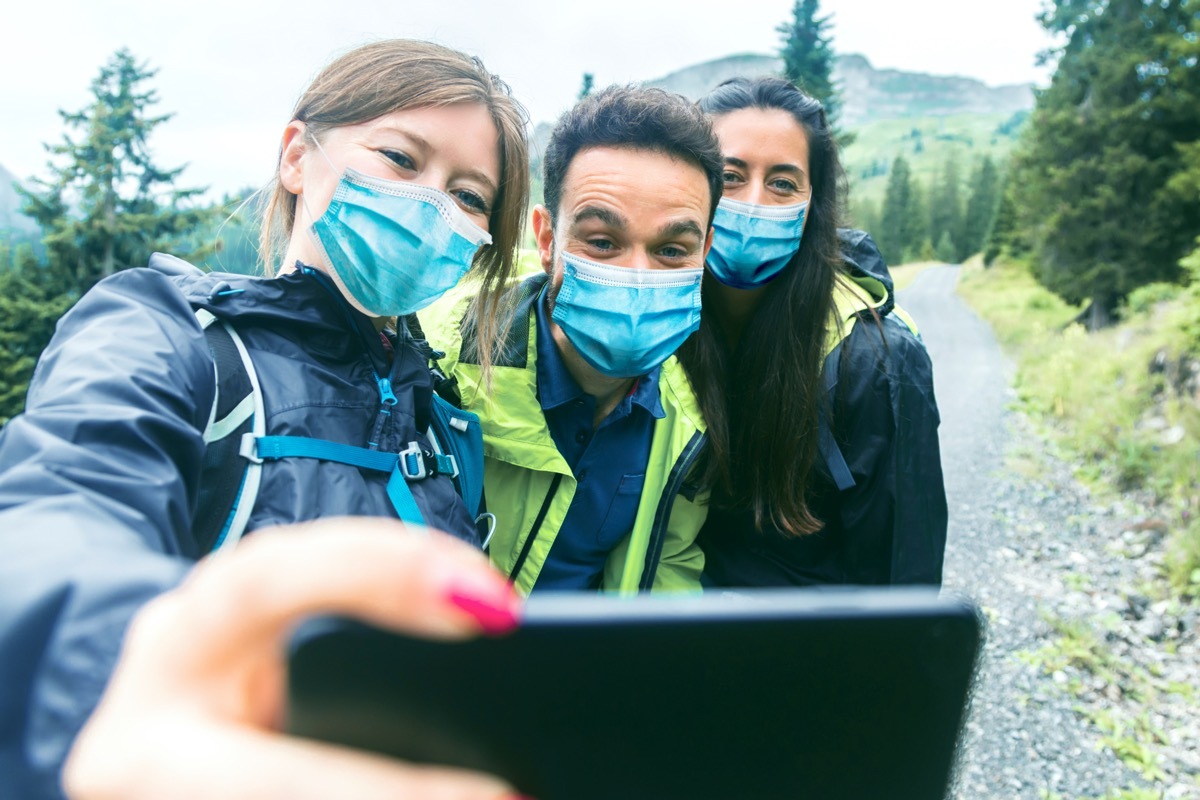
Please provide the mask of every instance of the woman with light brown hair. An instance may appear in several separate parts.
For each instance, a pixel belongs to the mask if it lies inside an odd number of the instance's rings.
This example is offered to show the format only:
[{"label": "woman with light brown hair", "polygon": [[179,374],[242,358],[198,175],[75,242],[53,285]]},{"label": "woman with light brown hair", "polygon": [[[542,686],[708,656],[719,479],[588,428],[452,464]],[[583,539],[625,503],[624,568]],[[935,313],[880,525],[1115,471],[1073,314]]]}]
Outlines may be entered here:
[{"label": "woman with light brown hair", "polygon": [[[304,770],[332,756],[272,735],[282,702],[282,641],[297,614],[334,608],[427,633],[462,636],[512,625],[516,616],[513,594],[470,547],[479,537],[450,456],[429,451],[427,435],[435,405],[427,352],[404,322],[468,275],[479,281],[478,325],[485,365],[496,333],[494,289],[512,276],[529,186],[524,113],[503,84],[471,56],[427,42],[391,40],[356,48],[331,62],[305,91],[285,129],[263,227],[264,278],[205,273],[169,256],[155,255],[146,269],[125,270],[99,283],[62,319],[31,384],[26,410],[0,432],[0,681],[0,796],[59,797],[62,763],[113,674],[125,633],[135,615],[121,671],[67,777],[76,797],[260,796],[268,775],[289,777],[281,797],[329,790]],[[416,545],[397,518],[448,533]],[[235,543],[245,531],[250,542],[206,562],[186,583],[199,558]],[[378,763],[330,762],[383,779],[391,777]],[[461,797],[503,797],[507,789],[486,781]],[[229,751],[242,760],[198,769],[211,754]],[[137,751],[124,751],[124,735],[141,730]],[[438,797],[436,777],[411,791]],[[410,582],[380,595],[388,574]],[[348,794],[368,797],[367,785],[349,781]],[[264,775],[244,774],[257,760]]]}]

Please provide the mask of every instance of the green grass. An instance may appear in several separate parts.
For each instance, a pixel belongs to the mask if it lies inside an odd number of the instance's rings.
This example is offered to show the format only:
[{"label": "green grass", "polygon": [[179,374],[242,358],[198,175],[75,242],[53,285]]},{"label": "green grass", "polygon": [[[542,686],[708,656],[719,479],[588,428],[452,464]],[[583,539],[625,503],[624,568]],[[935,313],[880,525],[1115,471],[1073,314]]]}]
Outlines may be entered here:
[{"label": "green grass", "polygon": [[945,115],[883,120],[868,123],[854,130],[855,141],[843,151],[843,162],[856,202],[869,201],[877,205],[882,201],[887,185],[887,172],[896,156],[903,155],[912,169],[915,178],[926,187],[933,185],[939,175],[947,158],[953,156],[958,162],[961,187],[965,193],[976,161],[989,154],[997,163],[1005,161],[1015,145],[1021,126],[1011,126],[1012,116],[1007,114],[977,114]]},{"label": "green grass", "polygon": [[[1105,620],[1064,619],[1043,612],[1042,617],[1054,632],[1047,643],[1037,651],[1018,653],[1017,658],[1049,675],[1062,671],[1068,676],[1063,689],[1079,699],[1085,694],[1085,676],[1101,680],[1106,686],[1118,688],[1121,701],[1111,703],[1107,708],[1079,705],[1074,709],[1099,732],[1101,743],[1144,779],[1151,782],[1162,782],[1167,776],[1163,769],[1161,749],[1168,741],[1166,735],[1152,720],[1150,710],[1163,703],[1192,703],[1195,691],[1192,687],[1165,681],[1153,672],[1133,665],[1113,654],[1107,644]],[[1106,797],[1141,797],[1136,794],[1111,794]]]},{"label": "green grass", "polygon": [[[1090,334],[1071,320],[1080,312],[1037,284],[1023,265],[1002,263],[985,270],[976,260],[963,268],[958,291],[992,326],[998,339],[1018,365],[1016,384],[1020,405],[1076,465],[1076,473],[1102,495],[1140,490],[1151,492],[1171,530],[1168,546],[1167,578],[1176,593],[1200,597],[1200,457],[1200,405],[1177,397],[1151,365],[1159,353],[1175,361],[1193,345],[1187,331],[1199,309],[1185,294],[1156,287],[1133,296],[1120,325]],[[1179,442],[1165,435],[1167,429],[1183,434]]]}]

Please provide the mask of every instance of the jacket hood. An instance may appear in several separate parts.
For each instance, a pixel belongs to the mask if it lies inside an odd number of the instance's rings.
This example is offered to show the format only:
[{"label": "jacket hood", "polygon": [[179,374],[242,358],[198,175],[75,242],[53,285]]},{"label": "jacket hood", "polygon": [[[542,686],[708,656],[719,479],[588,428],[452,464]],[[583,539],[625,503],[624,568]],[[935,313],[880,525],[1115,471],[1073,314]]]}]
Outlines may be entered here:
[{"label": "jacket hood", "polygon": [[877,299],[887,296],[883,304],[876,309],[882,317],[891,312],[895,304],[894,291],[894,283],[883,257],[870,234],[857,229],[839,228],[838,232],[843,260],[847,274],[860,286]]},{"label": "jacket hood", "polygon": [[369,318],[349,305],[328,276],[316,269],[298,269],[272,277],[266,277],[217,272],[206,272],[179,258],[168,254],[154,253],[150,259],[147,267],[171,277],[191,304],[221,317],[280,322],[292,321],[342,331],[346,330],[348,318],[369,322]]},{"label": "jacket hood", "polygon": [[313,268],[301,268],[273,277],[264,277],[218,272],[206,272],[175,256],[155,252],[150,259],[147,267],[170,277],[193,308],[203,308],[214,315],[230,321],[284,328],[291,327],[303,330],[305,338],[318,350],[335,357],[345,357],[360,351],[365,345],[378,369],[386,370],[387,359],[371,319],[348,303],[330,278],[321,271]]}]

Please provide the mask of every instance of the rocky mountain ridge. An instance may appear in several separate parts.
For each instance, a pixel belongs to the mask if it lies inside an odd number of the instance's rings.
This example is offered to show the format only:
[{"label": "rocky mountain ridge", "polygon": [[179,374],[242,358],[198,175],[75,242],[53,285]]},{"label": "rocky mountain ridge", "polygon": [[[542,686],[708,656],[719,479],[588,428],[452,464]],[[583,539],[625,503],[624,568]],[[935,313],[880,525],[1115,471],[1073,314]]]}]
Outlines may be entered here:
[{"label": "rocky mountain ridge", "polygon": [[[971,113],[1012,113],[1033,108],[1033,84],[1018,84],[992,87],[976,79],[958,76],[940,76],[889,69],[875,69],[864,56],[851,54],[837,57],[833,76],[841,88],[842,97],[841,128],[853,129],[867,123],[885,119]],[[759,54],[739,54],[709,61],[682,69],[646,83],[696,99],[723,81],[736,76],[755,76],[781,73],[782,61],[778,57]]]}]

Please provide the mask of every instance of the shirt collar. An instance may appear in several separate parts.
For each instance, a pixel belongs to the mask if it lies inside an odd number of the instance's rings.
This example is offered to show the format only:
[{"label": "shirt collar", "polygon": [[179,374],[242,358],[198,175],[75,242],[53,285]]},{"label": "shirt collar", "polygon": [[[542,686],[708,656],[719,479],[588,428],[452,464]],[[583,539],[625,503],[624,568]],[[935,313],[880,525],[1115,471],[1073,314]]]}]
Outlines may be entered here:
[{"label": "shirt collar", "polygon": [[[586,395],[571,375],[554,341],[550,328],[550,319],[546,308],[549,283],[543,289],[534,305],[536,310],[537,383],[539,400],[543,410],[557,408]],[[629,394],[618,407],[624,406],[627,401],[639,406],[657,419],[665,417],[659,390],[659,366],[649,373],[635,380]]]}]

